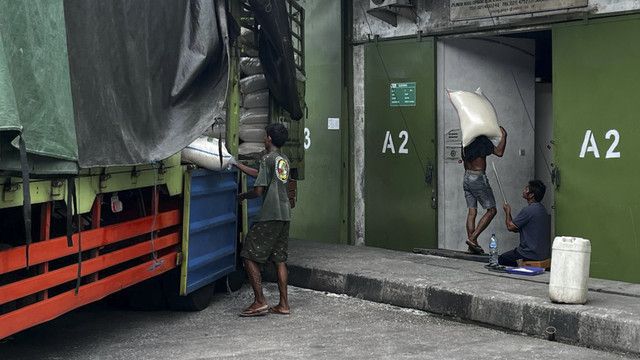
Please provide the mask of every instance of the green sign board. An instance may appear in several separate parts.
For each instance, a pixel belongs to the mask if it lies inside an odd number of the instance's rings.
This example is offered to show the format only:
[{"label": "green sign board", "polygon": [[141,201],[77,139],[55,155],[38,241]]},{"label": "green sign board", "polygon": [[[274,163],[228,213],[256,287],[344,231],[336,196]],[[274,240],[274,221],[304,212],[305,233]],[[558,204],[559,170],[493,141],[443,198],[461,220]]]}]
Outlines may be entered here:
[{"label": "green sign board", "polygon": [[408,82],[406,83],[391,83],[390,88],[390,106],[416,106],[416,82]]}]

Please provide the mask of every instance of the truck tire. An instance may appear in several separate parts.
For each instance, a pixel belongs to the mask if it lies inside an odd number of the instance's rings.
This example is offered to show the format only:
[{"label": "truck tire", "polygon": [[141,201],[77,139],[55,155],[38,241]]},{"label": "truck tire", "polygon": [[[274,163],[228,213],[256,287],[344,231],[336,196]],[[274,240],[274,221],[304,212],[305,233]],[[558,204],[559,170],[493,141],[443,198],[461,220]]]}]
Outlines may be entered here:
[{"label": "truck tire", "polygon": [[152,278],[126,288],[105,298],[105,302],[111,306],[128,308],[141,311],[150,311],[167,310],[167,303],[164,294],[161,280],[157,278]]},{"label": "truck tire", "polygon": [[216,281],[216,287],[215,291],[220,293],[227,292],[235,292],[239,290],[245,282],[246,276],[246,272],[243,266],[239,268],[226,276]]},{"label": "truck tire", "polygon": [[163,281],[164,293],[169,309],[175,311],[201,311],[207,308],[212,301],[215,289],[216,282],[213,282],[194,291],[185,296],[181,296],[179,293],[180,279],[180,269],[177,268],[170,271],[163,276],[162,281]]}]

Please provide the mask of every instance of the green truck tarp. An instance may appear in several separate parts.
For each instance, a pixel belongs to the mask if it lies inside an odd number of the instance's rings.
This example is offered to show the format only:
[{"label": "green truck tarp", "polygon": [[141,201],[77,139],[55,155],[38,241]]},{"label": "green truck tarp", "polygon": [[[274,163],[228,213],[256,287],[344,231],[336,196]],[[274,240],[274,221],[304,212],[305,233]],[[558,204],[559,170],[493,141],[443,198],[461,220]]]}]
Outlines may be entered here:
[{"label": "green truck tarp", "polygon": [[[229,17],[225,0],[0,0],[0,174],[20,174],[21,164],[17,137],[21,134],[26,144],[28,171],[35,176],[74,174],[81,168],[147,164],[164,159],[180,151],[194,140],[223,113],[229,79],[229,45],[239,33],[238,25]],[[269,2],[250,0],[250,4],[260,25],[261,60],[265,69],[269,87],[277,102],[296,119],[302,116],[295,80],[295,68],[288,15],[282,2]]]},{"label": "green truck tarp", "polygon": [[204,132],[222,112],[228,85],[228,63],[226,12],[223,1],[219,0],[66,0],[64,4],[72,90],[80,167],[119,165],[133,165],[161,160],[178,152]]},{"label": "green truck tarp", "polygon": [[21,166],[17,143],[17,137],[21,132],[25,140],[31,171],[35,173],[76,173],[78,152],[77,147],[70,86],[65,27],[62,1],[52,0],[28,1],[0,0],[0,170],[15,172],[20,171]]},{"label": "green truck tarp", "polygon": [[248,0],[256,20],[261,26],[259,34],[259,57],[262,65],[265,70],[265,77],[272,95],[283,108],[288,111],[292,119],[297,120],[301,119],[303,115],[297,88],[296,77],[296,69],[294,59],[294,52],[291,35],[290,24],[287,12],[287,5],[285,1]]},{"label": "green truck tarp", "polygon": [[151,163],[177,153],[201,134],[221,112],[226,96],[228,80],[228,52],[227,17],[224,1],[215,0],[108,0],[0,0],[0,171],[7,173],[18,172],[21,168],[16,136],[22,132],[27,149],[30,172],[34,174],[54,174],[75,173],[80,168]]}]

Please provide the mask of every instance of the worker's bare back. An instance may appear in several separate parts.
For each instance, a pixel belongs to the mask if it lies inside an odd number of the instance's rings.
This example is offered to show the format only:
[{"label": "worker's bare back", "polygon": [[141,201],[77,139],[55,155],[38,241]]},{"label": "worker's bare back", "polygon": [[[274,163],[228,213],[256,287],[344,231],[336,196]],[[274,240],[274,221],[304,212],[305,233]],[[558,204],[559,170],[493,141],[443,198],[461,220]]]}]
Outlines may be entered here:
[{"label": "worker's bare back", "polygon": [[464,161],[464,166],[465,170],[484,171],[486,171],[486,157],[478,157],[470,161]]}]

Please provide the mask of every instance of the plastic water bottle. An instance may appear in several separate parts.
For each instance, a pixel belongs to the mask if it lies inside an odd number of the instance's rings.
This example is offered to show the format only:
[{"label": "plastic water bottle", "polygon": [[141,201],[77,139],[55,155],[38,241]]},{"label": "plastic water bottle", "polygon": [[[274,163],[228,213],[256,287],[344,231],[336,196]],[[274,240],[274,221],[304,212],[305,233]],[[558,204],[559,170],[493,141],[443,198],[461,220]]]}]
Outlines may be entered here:
[{"label": "plastic water bottle", "polygon": [[496,237],[494,233],[493,235],[492,233],[489,246],[490,251],[489,266],[493,267],[497,267],[499,265],[498,262],[498,242]]}]

